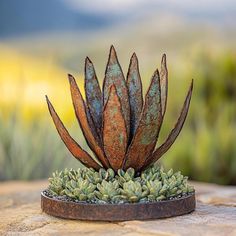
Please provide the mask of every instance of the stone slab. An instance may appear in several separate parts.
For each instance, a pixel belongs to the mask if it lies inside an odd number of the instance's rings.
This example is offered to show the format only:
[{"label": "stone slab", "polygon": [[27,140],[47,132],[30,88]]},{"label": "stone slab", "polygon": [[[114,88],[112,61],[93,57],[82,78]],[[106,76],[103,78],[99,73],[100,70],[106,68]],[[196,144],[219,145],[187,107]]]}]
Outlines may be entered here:
[{"label": "stone slab", "polygon": [[197,236],[201,235],[214,236],[219,235],[232,236],[236,235],[236,187],[230,186],[222,186],[211,184],[192,182],[195,187],[197,194],[197,206],[196,211],[188,215],[159,220],[143,221],[133,221],[114,223],[89,222],[85,221],[65,220],[49,216],[42,212],[40,206],[40,194],[41,190],[45,189],[47,185],[47,181],[22,182],[18,181],[4,182],[0,183],[0,235],[82,235],[91,236],[89,235],[116,236],[122,235],[131,236],[131,235],[138,236],[144,235],[151,236],[169,236],[186,235]]}]

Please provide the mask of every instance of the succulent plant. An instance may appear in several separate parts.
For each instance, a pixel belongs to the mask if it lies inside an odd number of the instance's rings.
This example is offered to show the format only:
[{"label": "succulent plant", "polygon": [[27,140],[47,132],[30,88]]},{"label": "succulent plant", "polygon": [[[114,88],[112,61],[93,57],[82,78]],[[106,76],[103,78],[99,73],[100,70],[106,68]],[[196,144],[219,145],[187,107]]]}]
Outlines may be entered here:
[{"label": "succulent plant", "polygon": [[57,170],[54,174],[53,172],[53,177],[51,178],[49,178],[49,186],[51,194],[56,195],[62,195],[63,191],[65,187],[66,179],[63,178],[64,173],[62,172],[58,173],[58,172]]},{"label": "succulent plant", "polygon": [[71,169],[53,173],[52,178],[49,178],[49,182],[48,193],[53,196],[65,196],[78,201],[85,201],[93,203],[123,203],[128,202],[132,203],[137,202],[151,202],[164,200],[190,193],[194,191],[193,187],[189,186],[187,183],[187,177],[185,177],[179,172],[174,173],[172,169],[166,172],[157,165],[154,165],[142,172],[141,177],[135,177],[137,174],[133,168],[130,168],[126,171],[119,169],[117,173],[110,169],[107,170],[101,169],[97,171],[87,168],[75,170]]},{"label": "succulent plant", "polygon": [[135,170],[132,168],[130,168],[125,171],[121,169],[119,169],[117,173],[118,173],[117,178],[120,185],[123,186],[124,183],[130,181],[130,180],[134,180],[135,174]]},{"label": "succulent plant", "polygon": [[81,201],[84,201],[94,199],[94,192],[97,186],[91,183],[86,179],[85,180],[81,178],[82,179],[77,179],[77,181],[73,180],[69,181],[66,185],[66,187],[64,191],[64,194],[70,197],[73,197]]},{"label": "succulent plant", "polygon": [[101,184],[97,184],[97,189],[99,190],[95,192],[96,196],[101,200],[105,202],[115,202],[120,199],[119,198],[120,191],[119,184],[117,180],[111,181],[109,182],[105,180],[103,180]]},{"label": "succulent plant", "polygon": [[93,158],[72,138],[57,114],[48,98],[46,97],[50,113],[59,134],[61,138],[71,153],[86,166],[98,170],[101,168],[107,169],[111,168],[116,172],[120,169],[126,170],[132,167],[136,171],[140,171],[145,169],[156,161],[169,149],[176,139],[181,130],[186,118],[188,112],[193,86],[193,80],[191,84],[182,109],[176,124],[163,144],[155,149],[156,144],[163,121],[166,109],[167,100],[168,74],[165,53],[162,57],[160,75],[157,69],[152,77],[150,86],[143,101],[141,78],[139,72],[138,60],[135,52],[131,58],[126,81],[125,79],[114,48],[115,47],[111,46],[109,57],[106,69],[104,82],[102,91],[101,91],[93,65],[88,57],[85,61],[85,90],[86,100],[85,102],[73,76],[69,75],[69,82],[75,113],[88,145],[96,156]]},{"label": "succulent plant", "polygon": [[131,180],[129,181],[124,183],[123,185],[123,189],[121,191],[122,196],[130,202],[137,202],[145,200],[145,198],[148,194],[148,192],[147,190],[143,191],[141,183],[137,181],[133,181]]}]

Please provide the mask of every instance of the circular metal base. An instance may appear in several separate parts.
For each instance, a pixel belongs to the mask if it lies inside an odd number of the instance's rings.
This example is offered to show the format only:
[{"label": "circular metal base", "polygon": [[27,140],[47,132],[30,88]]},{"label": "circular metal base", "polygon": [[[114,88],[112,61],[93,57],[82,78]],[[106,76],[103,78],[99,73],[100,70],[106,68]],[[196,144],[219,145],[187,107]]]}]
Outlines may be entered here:
[{"label": "circular metal base", "polygon": [[50,215],[63,218],[70,219],[88,220],[97,221],[116,221],[139,220],[156,219],[177,216],[185,214],[192,212],[195,208],[195,193],[190,194],[184,197],[172,200],[162,201],[150,203],[136,203],[114,204],[100,204],[80,203],[64,201],[55,199],[48,197],[42,192],[41,195],[41,207],[43,211]]}]

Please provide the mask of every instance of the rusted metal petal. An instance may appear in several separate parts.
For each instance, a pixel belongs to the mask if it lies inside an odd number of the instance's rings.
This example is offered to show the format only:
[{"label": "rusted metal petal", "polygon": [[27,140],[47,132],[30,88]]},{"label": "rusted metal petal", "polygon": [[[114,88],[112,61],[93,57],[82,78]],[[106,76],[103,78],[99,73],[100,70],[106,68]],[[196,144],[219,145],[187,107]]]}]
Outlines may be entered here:
[{"label": "rusted metal petal", "polygon": [[88,144],[88,145],[95,154],[97,157],[101,162],[105,168],[109,168],[109,163],[105,155],[103,150],[100,145],[99,141],[96,137],[95,131],[92,131],[91,127],[92,123],[90,120],[90,122],[88,121],[89,113],[87,109],[82,96],[75,80],[73,76],[69,74],[68,78],[69,78],[71,94],[72,99],[75,112],[77,118],[79,122],[81,129]]},{"label": "rusted metal petal", "polygon": [[139,70],[138,59],[135,53],[134,53],[131,58],[127,76],[127,84],[129,96],[130,106],[130,139],[132,138],[137,128],[138,124],[141,114],[143,105],[142,84],[140,75]]},{"label": "rusted metal petal", "polygon": [[94,67],[92,63],[88,57],[87,57],[85,61],[85,91],[87,104],[93,121],[98,135],[101,133],[102,121],[102,111],[103,107],[102,94],[97,78]]},{"label": "rusted metal petal", "polygon": [[[78,101],[81,108],[82,110],[83,108],[83,112],[86,112],[86,116],[89,127],[93,136],[96,140],[98,144],[102,147],[101,139],[99,137],[96,130],[93,120],[91,116],[90,110],[88,109],[87,105],[84,101],[81,94],[79,89],[73,76],[69,74],[68,76],[71,86],[71,81],[74,81],[72,82],[73,86],[73,90],[79,90],[78,91],[76,96],[78,96]],[[80,124],[80,122],[79,117],[77,115],[75,110],[75,112],[76,116]],[[84,127],[82,126],[81,128],[84,133]],[[73,97],[72,95],[72,100],[74,105]],[[81,123],[80,126],[82,125]],[[77,86],[77,89],[76,88]]]},{"label": "rusted metal petal", "polygon": [[166,62],[166,54],[163,54],[161,64],[160,77],[161,93],[161,99],[162,109],[162,113],[163,117],[164,117],[166,109],[167,100],[168,90],[168,72]]},{"label": "rusted metal petal", "polygon": [[113,46],[111,46],[110,51],[109,57],[106,69],[104,82],[103,87],[103,94],[104,98],[103,100],[105,105],[107,102],[109,93],[111,85],[115,85],[118,96],[121,102],[122,107],[122,111],[125,121],[127,130],[127,134],[129,137],[130,125],[130,108],[128,96],[128,91],[126,86],[126,82],[120,65],[117,58],[116,52]]},{"label": "rusted metal petal", "polygon": [[142,114],[138,127],[130,145],[125,159],[126,161],[124,167],[126,169],[132,167],[138,170],[142,167],[145,162],[147,157],[150,155],[155,147],[159,132],[161,124],[162,118],[161,101],[160,80],[159,73],[157,69],[154,74],[149,88],[146,95],[145,100],[145,104],[143,109]]},{"label": "rusted metal petal", "polygon": [[115,85],[112,85],[110,89],[108,100],[104,108],[103,121],[103,135],[104,149],[107,157],[112,168],[116,171],[121,168],[124,160],[128,141],[125,121],[122,112],[121,103],[116,91]]},{"label": "rusted metal petal", "polygon": [[46,99],[48,106],[48,108],[56,128],[61,138],[68,149],[75,158],[82,162],[85,166],[95,168],[93,169],[99,170],[99,168],[101,168],[99,164],[95,161],[93,159],[86,151],[82,149],[78,143],[72,138],[60,119],[53,107],[47,96],[46,95]]},{"label": "rusted metal petal", "polygon": [[182,128],[186,119],[188,112],[191,99],[192,92],[193,88],[193,79],[188,92],[184,104],[177,122],[172,130],[164,143],[148,158],[146,163],[145,164],[144,168],[149,166],[150,164],[154,163],[166,152],[167,152],[172,145],[174,143]]}]

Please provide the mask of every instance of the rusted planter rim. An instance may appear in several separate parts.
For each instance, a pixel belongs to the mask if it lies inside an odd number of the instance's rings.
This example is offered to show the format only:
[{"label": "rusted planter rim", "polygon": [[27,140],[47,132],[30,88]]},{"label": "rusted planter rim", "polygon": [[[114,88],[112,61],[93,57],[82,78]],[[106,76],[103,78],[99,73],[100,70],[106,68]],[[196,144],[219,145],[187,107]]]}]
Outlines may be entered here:
[{"label": "rusted planter rim", "polygon": [[194,211],[196,205],[195,198],[195,193],[188,194],[188,195],[181,198],[170,200],[156,202],[150,203],[136,203],[114,204],[93,204],[83,202],[79,203],[60,200],[51,198],[47,196],[42,192],[41,195],[41,207],[44,212],[50,215],[62,218],[71,219],[85,220],[98,221],[117,221],[138,220],[157,219],[170,217],[177,216],[189,213]]}]

